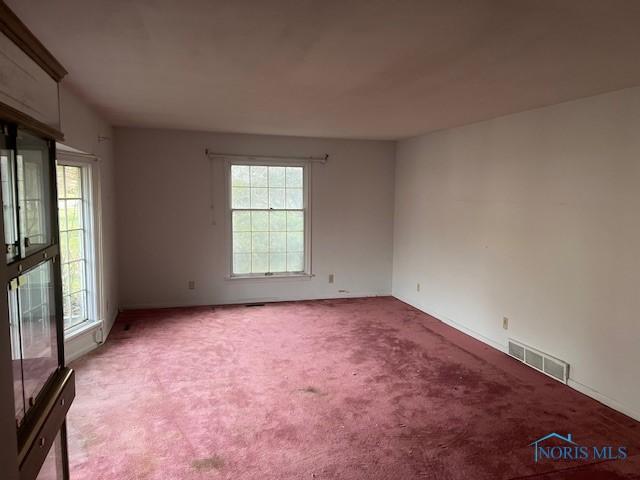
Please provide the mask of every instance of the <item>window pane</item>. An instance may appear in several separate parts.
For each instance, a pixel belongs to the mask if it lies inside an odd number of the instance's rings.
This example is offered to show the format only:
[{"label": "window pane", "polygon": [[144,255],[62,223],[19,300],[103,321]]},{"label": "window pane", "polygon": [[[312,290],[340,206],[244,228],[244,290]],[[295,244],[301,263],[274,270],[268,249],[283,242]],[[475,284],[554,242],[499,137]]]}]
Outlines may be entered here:
[{"label": "window pane", "polygon": [[244,274],[251,273],[251,254],[234,254],[233,269],[234,274]]},{"label": "window pane", "polygon": [[64,182],[64,167],[62,166],[57,166],[56,171],[56,176],[57,188],[58,198],[61,199],[66,198],[66,192]]},{"label": "window pane", "polygon": [[66,229],[79,229],[83,228],[83,221],[82,200],[66,200],[66,220],[67,224]]},{"label": "window pane", "polygon": [[251,211],[252,223],[252,231],[258,231],[269,232],[269,213],[271,212],[265,211]]},{"label": "window pane", "polygon": [[235,232],[233,236],[233,253],[251,253],[251,232]]},{"label": "window pane", "polygon": [[245,211],[233,211],[233,231],[251,231],[251,212]]},{"label": "window pane", "polygon": [[73,198],[78,199],[82,198],[82,181],[81,168],[72,166],[65,166],[64,168],[66,195],[67,198]]},{"label": "window pane", "polygon": [[287,240],[286,233],[282,232],[270,232],[270,252],[287,252]]},{"label": "window pane", "polygon": [[265,273],[269,271],[269,253],[253,253],[252,258],[252,273]]},{"label": "window pane", "polygon": [[251,209],[266,209],[269,207],[269,203],[268,188],[255,188],[251,187]]},{"label": "window pane", "polygon": [[65,327],[69,328],[83,322],[87,319],[86,310],[86,291],[81,291],[70,295],[70,315],[65,320]]},{"label": "window pane", "polygon": [[270,272],[279,273],[286,272],[287,268],[286,267],[286,253],[270,253]]},{"label": "window pane", "polygon": [[286,167],[286,188],[303,188],[303,167]]},{"label": "window pane", "polygon": [[70,231],[67,233],[68,247],[68,261],[72,261],[82,259],[84,258],[84,232],[81,230],[74,231]]},{"label": "window pane", "polygon": [[287,231],[304,231],[304,213],[296,211],[295,212],[289,211],[287,214]]},{"label": "window pane", "polygon": [[67,263],[63,263],[61,268],[62,272],[63,294],[64,295],[66,295],[70,293],[69,288],[70,288],[69,277],[69,264]]},{"label": "window pane", "polygon": [[250,166],[233,165],[231,168],[232,187],[250,187]]},{"label": "window pane", "polygon": [[251,187],[268,187],[268,167],[264,166],[251,166]]},{"label": "window pane", "polygon": [[269,187],[285,187],[285,167],[269,167]]},{"label": "window pane", "polygon": [[287,240],[287,252],[303,252],[303,232],[289,232],[286,234]]},{"label": "window pane", "polygon": [[270,231],[274,232],[275,231],[286,231],[287,216],[287,212],[284,211],[280,212],[271,211],[273,212],[269,212],[270,216]]},{"label": "window pane", "polygon": [[250,188],[246,187],[232,187],[232,208],[237,209],[247,209],[251,207],[250,196]]},{"label": "window pane", "polygon": [[269,208],[274,209],[285,209],[285,188],[269,188]]},{"label": "window pane", "polygon": [[69,290],[72,294],[84,289],[85,289],[84,266],[84,261],[80,260],[82,261],[73,262],[68,265],[69,269]]},{"label": "window pane", "polygon": [[300,272],[304,270],[304,258],[302,253],[287,253],[287,271],[294,272]]},{"label": "window pane", "polygon": [[66,209],[66,201],[64,200],[60,200],[59,199],[58,204],[59,226],[60,230],[67,230]]},{"label": "window pane", "polygon": [[252,232],[252,253],[269,253],[269,232]]},{"label": "window pane", "polygon": [[286,209],[303,209],[303,192],[301,188],[286,188]]}]

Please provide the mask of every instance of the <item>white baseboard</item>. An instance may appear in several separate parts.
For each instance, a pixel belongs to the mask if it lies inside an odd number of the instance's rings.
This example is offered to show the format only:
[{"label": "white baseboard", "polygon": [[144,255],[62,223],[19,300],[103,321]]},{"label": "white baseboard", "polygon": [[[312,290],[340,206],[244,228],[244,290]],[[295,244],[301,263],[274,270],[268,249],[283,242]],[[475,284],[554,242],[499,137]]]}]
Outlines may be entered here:
[{"label": "white baseboard", "polygon": [[333,295],[305,297],[256,297],[228,300],[223,300],[213,303],[201,303],[197,302],[191,303],[181,303],[177,302],[169,303],[158,303],[126,304],[121,307],[122,311],[130,310],[151,309],[176,308],[201,307],[229,305],[238,305],[250,303],[271,303],[295,301],[316,300],[328,300],[348,298],[362,298],[391,296],[391,293],[350,293],[340,294],[339,296]]},{"label": "white baseboard", "polygon": [[640,421],[640,411],[635,411],[621,404],[615,400],[603,394],[588,386],[569,378],[568,382],[568,386],[596,400],[605,405],[630,417],[636,420]]},{"label": "white baseboard", "polygon": [[[507,354],[507,346],[485,336],[467,327],[436,312],[431,312],[424,308],[415,304],[399,295],[395,294],[393,296],[398,299],[450,326],[506,354]],[[588,386],[569,378],[567,385],[571,388],[609,407],[634,419],[640,421],[640,412],[626,406]]]}]

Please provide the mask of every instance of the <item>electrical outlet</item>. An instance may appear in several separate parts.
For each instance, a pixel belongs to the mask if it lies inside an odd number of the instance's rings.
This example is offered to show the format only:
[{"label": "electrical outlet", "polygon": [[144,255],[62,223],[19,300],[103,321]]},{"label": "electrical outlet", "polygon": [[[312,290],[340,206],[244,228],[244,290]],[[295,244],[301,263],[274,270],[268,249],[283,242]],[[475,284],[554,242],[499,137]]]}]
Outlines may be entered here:
[{"label": "electrical outlet", "polygon": [[417,283],[416,286],[416,291],[419,292],[420,292],[421,287],[420,283]]},{"label": "electrical outlet", "polygon": [[330,275],[329,273],[328,282],[331,284],[335,283],[334,282],[334,275],[332,272]]},{"label": "electrical outlet", "polygon": [[195,282],[194,280],[190,280],[188,283],[188,287],[190,290],[194,290],[195,288]]},{"label": "electrical outlet", "polygon": [[503,329],[508,330],[509,319],[507,317],[503,317],[503,321],[502,323]]}]

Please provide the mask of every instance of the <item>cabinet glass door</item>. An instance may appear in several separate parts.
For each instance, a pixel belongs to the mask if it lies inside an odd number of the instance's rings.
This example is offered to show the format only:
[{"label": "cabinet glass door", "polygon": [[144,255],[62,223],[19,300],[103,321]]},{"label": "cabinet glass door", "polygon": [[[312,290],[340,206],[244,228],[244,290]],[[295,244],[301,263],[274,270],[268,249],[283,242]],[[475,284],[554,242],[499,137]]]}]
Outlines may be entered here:
[{"label": "cabinet glass door", "polygon": [[18,129],[16,141],[17,161],[17,176],[18,192],[21,254],[23,258],[51,244],[50,203],[51,196],[50,187],[50,177],[52,173],[50,169],[49,146],[47,141],[19,128]]},{"label": "cabinet glass door", "polygon": [[12,352],[14,360],[14,387],[17,419],[19,423],[34,404],[39,393],[58,367],[58,351],[56,334],[54,288],[52,262],[49,260],[35,267],[11,282],[9,286],[9,309],[12,340]]},{"label": "cabinet glass door", "polygon": [[14,151],[7,148],[7,137],[1,138],[0,153],[0,177],[1,181],[5,244],[7,262],[11,262],[19,256],[18,243],[17,214],[16,204],[15,175],[16,164],[15,164]]}]

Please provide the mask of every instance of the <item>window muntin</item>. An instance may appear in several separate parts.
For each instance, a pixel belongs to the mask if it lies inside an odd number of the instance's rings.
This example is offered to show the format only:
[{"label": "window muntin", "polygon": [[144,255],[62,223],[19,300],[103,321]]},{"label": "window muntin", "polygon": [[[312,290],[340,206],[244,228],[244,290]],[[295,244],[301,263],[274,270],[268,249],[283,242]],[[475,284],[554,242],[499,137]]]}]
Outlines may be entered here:
[{"label": "window muntin", "polygon": [[88,227],[86,213],[88,200],[83,168],[79,166],[65,165],[57,165],[57,178],[60,242],[63,295],[64,329],[67,330],[89,320],[88,295],[88,264],[87,231]]},{"label": "window muntin", "polygon": [[231,272],[233,276],[261,276],[277,274],[303,274],[306,268],[306,234],[305,230],[306,210],[305,166],[260,165],[232,164],[230,171],[232,250],[232,263]]}]

